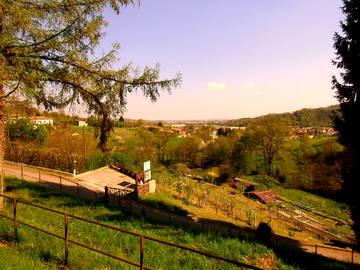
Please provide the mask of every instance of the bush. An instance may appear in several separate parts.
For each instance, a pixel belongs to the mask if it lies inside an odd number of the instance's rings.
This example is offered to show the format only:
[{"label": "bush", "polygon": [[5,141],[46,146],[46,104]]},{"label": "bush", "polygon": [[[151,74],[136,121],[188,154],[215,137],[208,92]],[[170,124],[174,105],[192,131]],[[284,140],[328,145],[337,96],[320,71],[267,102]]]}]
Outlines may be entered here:
[{"label": "bush", "polygon": [[250,226],[254,226],[255,224],[255,214],[252,208],[248,208],[246,212],[247,220],[247,224]]},{"label": "bush", "polygon": [[253,177],[253,179],[254,181],[263,185],[268,189],[275,185],[279,184],[279,181],[276,179],[272,177],[265,175],[257,175]]},{"label": "bush", "polygon": [[105,153],[103,153],[99,151],[95,151],[86,159],[85,166],[87,170],[93,170],[107,165],[109,161],[109,155]]}]

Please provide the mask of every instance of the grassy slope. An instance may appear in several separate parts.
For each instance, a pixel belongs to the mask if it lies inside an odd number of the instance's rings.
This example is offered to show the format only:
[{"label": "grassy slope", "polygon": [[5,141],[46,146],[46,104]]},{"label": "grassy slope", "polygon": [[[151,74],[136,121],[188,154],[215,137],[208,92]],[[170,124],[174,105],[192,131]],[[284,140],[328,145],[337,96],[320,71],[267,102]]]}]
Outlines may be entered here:
[{"label": "grassy slope", "polygon": [[[295,269],[283,263],[274,255],[273,251],[259,244],[237,239],[226,238],[216,234],[206,232],[202,233],[191,231],[168,225],[153,223],[124,213],[118,210],[108,208],[103,205],[95,205],[41,186],[28,183],[13,179],[8,179],[8,195],[20,198],[63,211],[114,225],[130,230],[203,250],[242,261],[247,263],[260,265],[266,261],[268,265],[272,263],[277,264],[284,269]],[[17,246],[11,241],[0,249],[0,258],[13,258],[12,264],[18,268],[13,268],[10,263],[8,269],[51,269],[54,265],[63,263],[64,245],[63,241],[49,236],[20,225],[19,230],[19,242]],[[138,238],[74,220],[70,218],[69,227],[70,238],[78,240],[82,242],[138,262]],[[145,261],[147,265],[155,269],[237,269],[230,265],[187,252],[155,243],[145,240]],[[70,269],[131,269],[127,265],[93,252],[70,244]],[[63,217],[24,205],[19,203],[18,209],[19,219],[59,234],[63,234]],[[1,219],[0,230],[2,241],[11,240],[13,229],[10,222]],[[13,208],[8,201],[7,210],[10,215]]]},{"label": "grassy slope", "polygon": [[[176,192],[176,182],[184,182],[185,179],[180,180],[168,173],[163,172],[154,174],[154,178],[157,179],[161,186],[167,187],[160,191],[155,195],[148,195],[143,198],[152,205],[160,205],[169,209],[174,209],[178,212],[185,211],[200,218],[206,218],[228,222],[244,227],[248,226],[246,212],[248,208],[253,209],[256,215],[257,225],[260,221],[269,222],[268,207],[265,205],[257,203],[242,195],[242,193],[230,188],[225,185],[221,187],[216,186],[190,179],[185,180],[191,185],[193,190],[190,196],[190,201],[185,199],[184,190],[179,193]],[[271,189],[282,198],[318,209],[320,214],[339,219],[346,223],[347,216],[346,211],[346,205],[332,200],[323,198],[303,191],[292,189],[283,188],[279,186],[275,186]],[[325,244],[326,242],[316,236],[305,231],[299,231],[299,228],[293,224],[277,219],[273,216],[272,221],[272,227],[276,234],[282,235],[310,243]],[[308,216],[322,222],[331,228],[338,230],[346,235],[350,237],[352,233],[350,226],[335,226],[336,222],[324,218],[307,212]],[[214,207],[214,201],[223,206],[228,200],[233,200],[235,204],[236,219],[228,217],[226,212],[222,209],[217,212]],[[198,195],[206,189],[210,190],[207,202],[202,208],[197,205]]]}]

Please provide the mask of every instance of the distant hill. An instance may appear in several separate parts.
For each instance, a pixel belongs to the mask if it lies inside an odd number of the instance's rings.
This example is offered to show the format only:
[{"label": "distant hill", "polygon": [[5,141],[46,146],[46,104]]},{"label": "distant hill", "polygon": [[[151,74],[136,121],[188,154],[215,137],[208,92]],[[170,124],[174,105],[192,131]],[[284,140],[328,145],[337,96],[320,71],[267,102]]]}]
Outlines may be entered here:
[{"label": "distant hill", "polygon": [[331,118],[339,107],[338,105],[330,105],[332,106],[310,109],[306,108],[292,112],[276,114],[269,114],[253,118],[243,118],[227,121],[226,120],[225,125],[236,126],[246,126],[250,124],[256,123],[260,123],[264,121],[271,120],[282,120],[288,122],[290,126],[311,127],[329,127],[333,125]]}]

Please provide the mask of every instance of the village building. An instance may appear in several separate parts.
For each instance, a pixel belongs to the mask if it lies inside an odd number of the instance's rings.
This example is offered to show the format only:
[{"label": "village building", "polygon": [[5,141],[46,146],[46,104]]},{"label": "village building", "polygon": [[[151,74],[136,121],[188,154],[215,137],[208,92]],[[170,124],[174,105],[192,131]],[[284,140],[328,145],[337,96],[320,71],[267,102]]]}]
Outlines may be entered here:
[{"label": "village building", "polygon": [[258,201],[264,204],[268,204],[282,201],[276,194],[271,191],[250,191],[252,192],[247,192],[245,195],[250,198],[256,201]]},{"label": "village building", "polygon": [[87,127],[88,125],[88,123],[86,121],[82,120],[76,120],[77,126],[83,127]]},{"label": "village building", "polygon": [[52,127],[53,123],[53,120],[51,118],[43,116],[32,116],[34,117],[30,117],[31,122],[35,125],[51,125]]}]

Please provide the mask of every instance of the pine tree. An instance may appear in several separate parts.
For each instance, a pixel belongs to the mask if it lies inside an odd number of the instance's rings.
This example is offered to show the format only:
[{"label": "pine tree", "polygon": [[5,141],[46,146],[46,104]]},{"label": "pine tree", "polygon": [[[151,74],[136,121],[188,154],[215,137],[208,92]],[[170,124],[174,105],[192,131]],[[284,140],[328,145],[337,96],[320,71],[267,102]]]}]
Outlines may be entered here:
[{"label": "pine tree", "polygon": [[342,10],[346,18],[340,24],[342,33],[335,33],[334,40],[334,46],[337,58],[332,62],[340,71],[339,79],[333,76],[332,81],[340,107],[339,115],[335,119],[335,126],[339,133],[339,140],[346,148],[343,163],[343,168],[342,172],[344,181],[344,194],[351,208],[353,223],[353,228],[356,235],[358,245],[360,245],[360,198],[359,194],[360,182],[360,130],[358,126],[360,114],[360,20],[360,1],[356,0],[344,0]]}]

